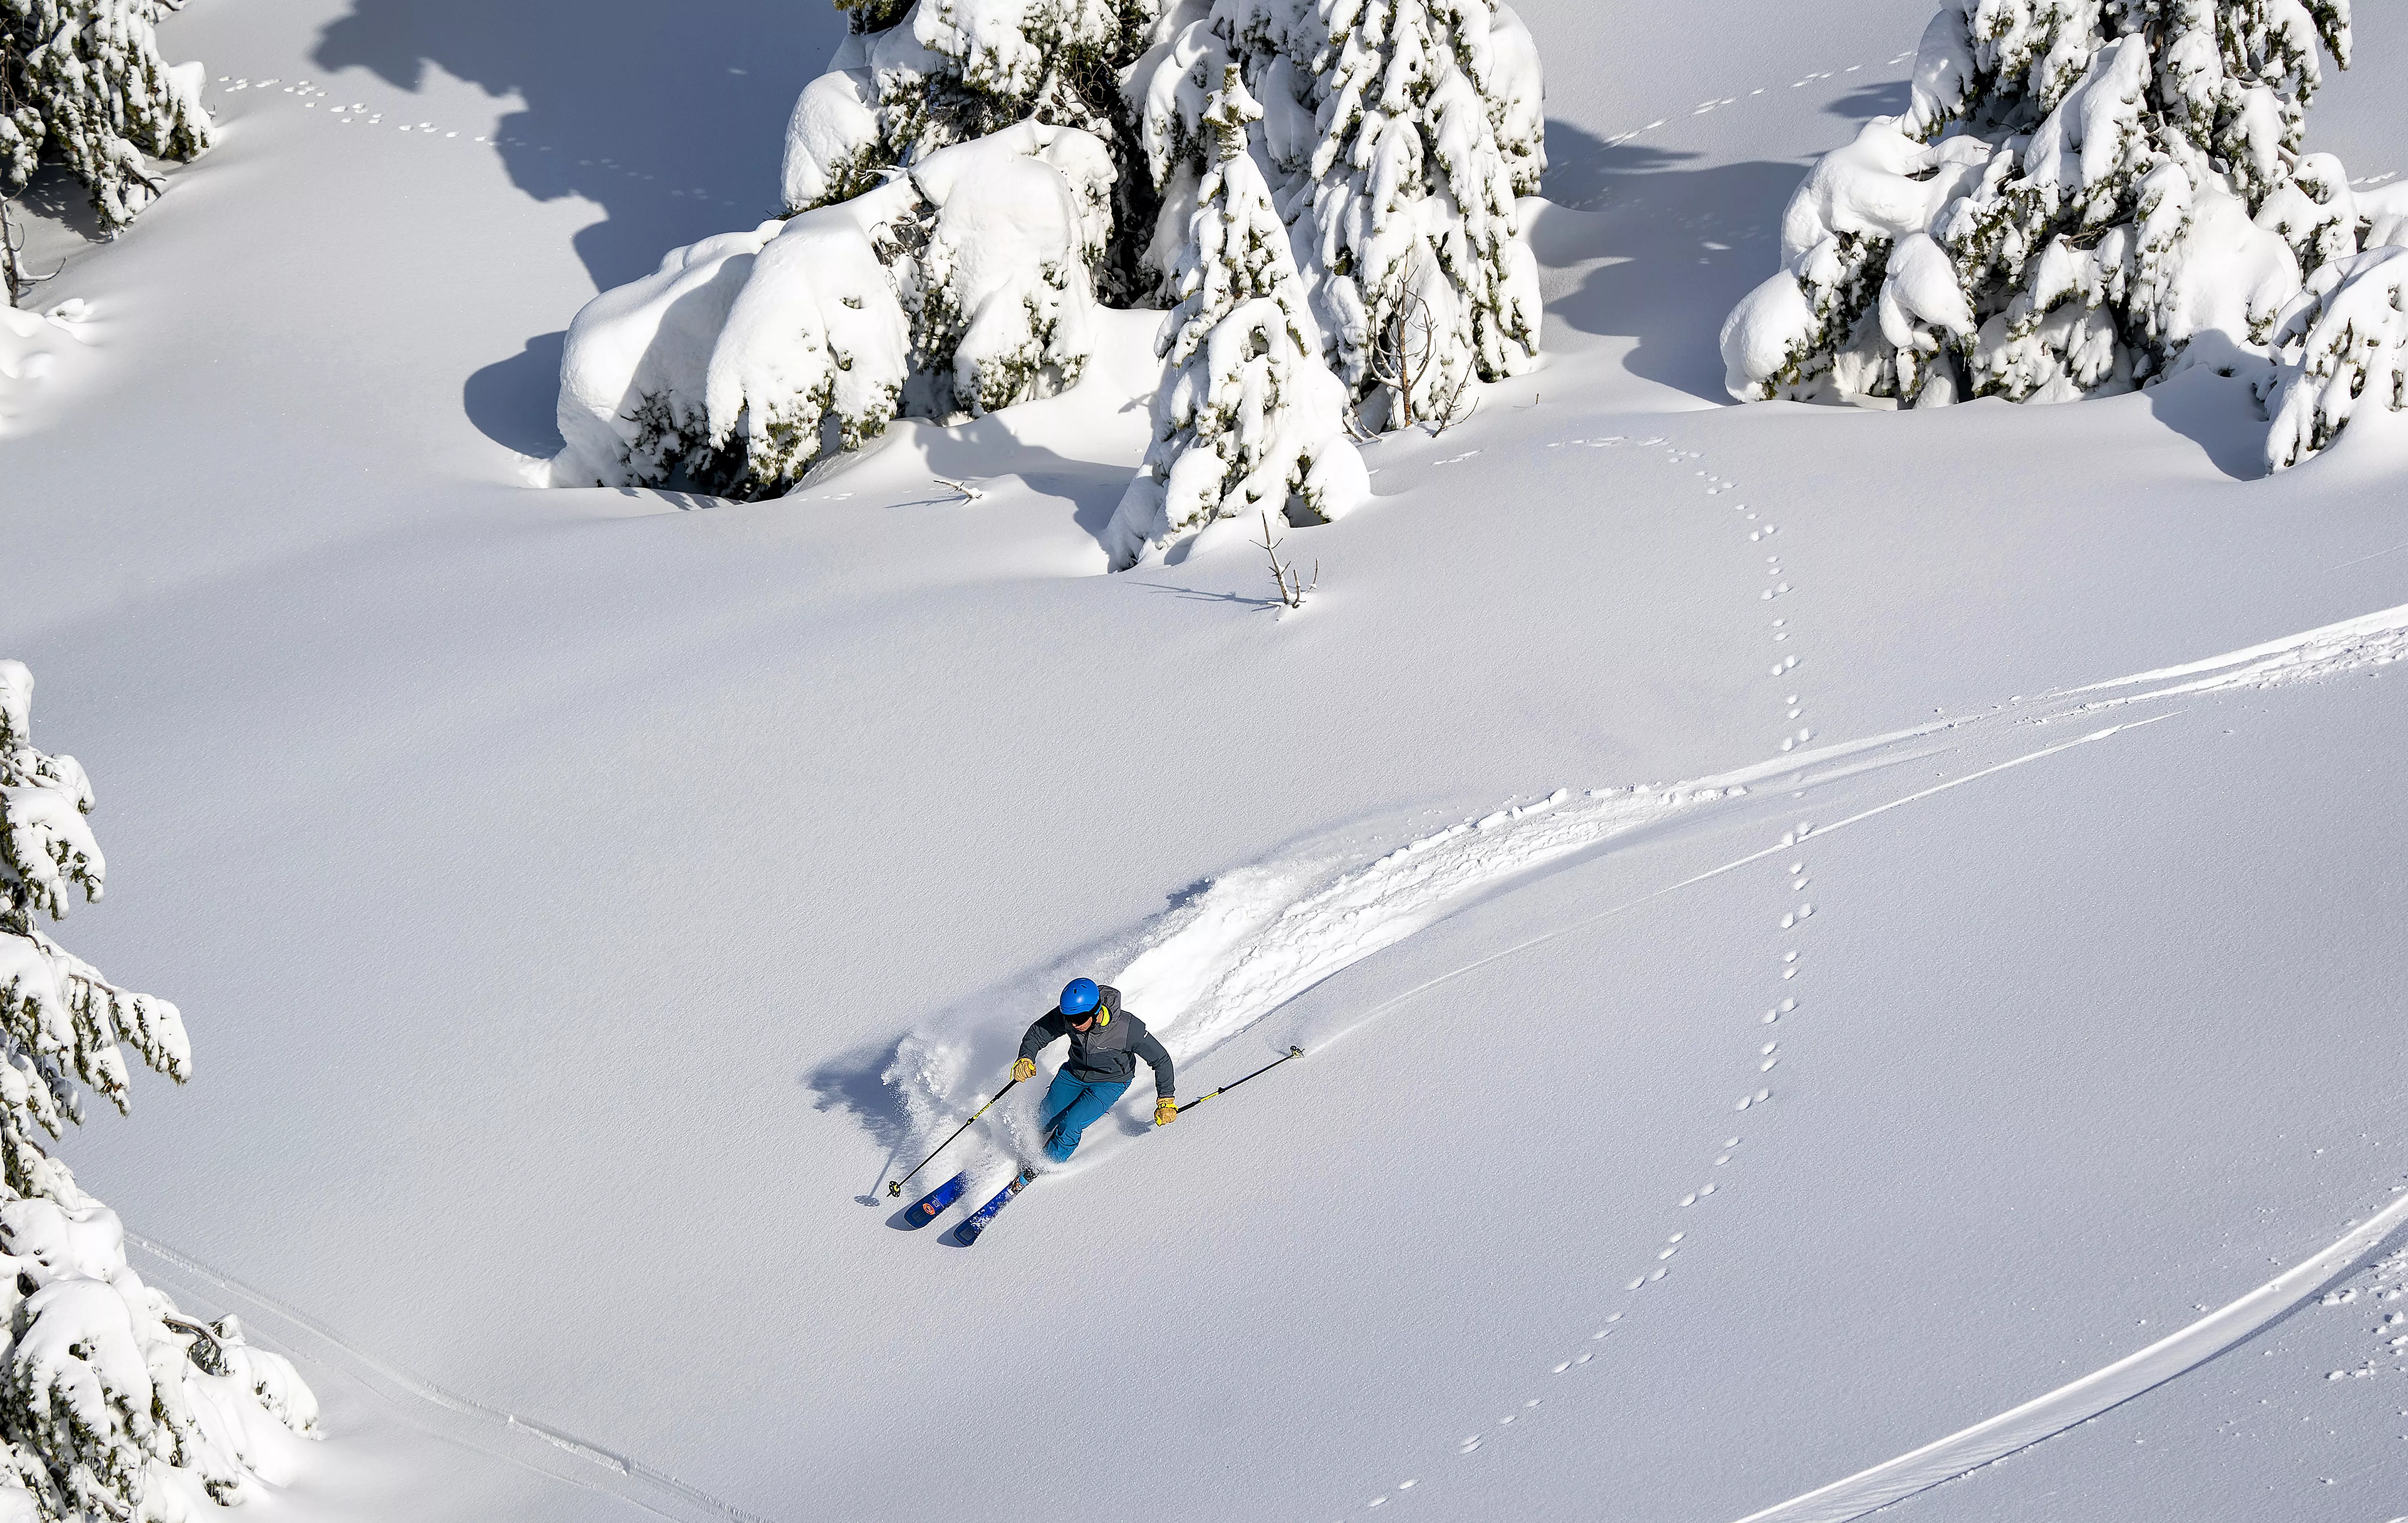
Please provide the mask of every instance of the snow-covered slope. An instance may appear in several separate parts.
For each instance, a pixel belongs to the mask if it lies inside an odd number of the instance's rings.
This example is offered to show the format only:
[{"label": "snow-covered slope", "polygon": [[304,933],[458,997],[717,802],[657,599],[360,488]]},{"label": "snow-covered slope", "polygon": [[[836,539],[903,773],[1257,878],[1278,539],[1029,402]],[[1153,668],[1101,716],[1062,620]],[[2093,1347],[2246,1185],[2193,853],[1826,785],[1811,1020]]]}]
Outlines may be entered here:
[{"label": "snow-covered slope", "polygon": [[[142,1273],[300,1356],[333,1432],[286,1502],[306,1516],[591,1516],[1340,1518],[1373,1503],[1448,1518],[1742,1518],[2057,1391],[2249,1294],[2400,1198],[2399,626],[2408,594],[2407,440],[2365,425],[2309,468],[2254,480],[2264,425],[2210,373],[2111,403],[1900,416],[1723,404],[1716,327],[1774,262],[1778,211],[1809,158],[1898,105],[1928,0],[1523,7],[1549,65],[1548,362],[1448,434],[1369,446],[1375,504],[1284,547],[1322,576],[1301,613],[1275,616],[1261,555],[1233,534],[1171,563],[1111,577],[1097,538],[1144,444],[1150,317],[1127,317],[1079,391],[949,431],[916,425],[793,499],[738,506],[650,492],[525,491],[548,432],[560,330],[589,293],[771,207],[783,116],[840,21],[782,0],[660,8],[207,0],[167,23],[167,51],[207,60],[223,138],[123,237],[44,290],[90,304],[75,370],[7,398],[0,642],[43,682],[42,739],[103,777],[113,893],[72,928],[79,950],[185,1009],[196,1078],[71,1140],[79,1174],[161,1250]],[[2195,1337],[2149,1395],[1899,1509],[1935,1521],[2033,1516],[2369,1519],[2406,1508],[2396,1242],[2230,1347]],[[1300,1045],[1307,1057],[1151,1134],[1137,1098],[969,1251],[891,1228],[883,1184],[1001,1078],[1010,1035],[1072,973],[1123,974],[1197,1095]],[[2396,168],[2408,31],[2361,7],[2358,64],[2319,104],[2310,137],[2370,177]]]}]

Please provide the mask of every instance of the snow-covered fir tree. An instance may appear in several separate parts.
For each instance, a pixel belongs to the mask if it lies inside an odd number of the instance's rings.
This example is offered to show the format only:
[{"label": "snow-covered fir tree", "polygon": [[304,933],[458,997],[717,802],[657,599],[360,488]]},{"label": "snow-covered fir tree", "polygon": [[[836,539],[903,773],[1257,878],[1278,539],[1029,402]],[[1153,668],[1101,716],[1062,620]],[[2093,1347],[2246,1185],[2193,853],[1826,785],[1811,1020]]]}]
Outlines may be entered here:
[{"label": "snow-covered fir tree", "polygon": [[786,219],[671,251],[654,276],[597,296],[570,324],[557,415],[566,447],[552,474],[563,485],[686,485],[743,499],[780,494],[828,453],[858,448],[899,415],[951,421],[1051,393],[1075,381],[1093,348],[1092,313],[1102,294],[1143,298],[1157,282],[1116,227],[1151,232],[1155,199],[1119,81],[1147,45],[1156,0],[839,0],[853,25],[830,69],[803,91],[789,122],[783,169]]},{"label": "snow-covered fir tree", "polygon": [[951,421],[1050,393],[1076,380],[1093,346],[1092,312],[1103,292],[1143,298],[1158,282],[1114,229],[1152,230],[1154,200],[1119,81],[1147,43],[1155,0],[853,0],[851,32],[829,71],[805,89],[790,121],[783,169],[787,219],[672,251],[655,276],[599,295],[570,325],[557,416],[566,446],[552,474],[561,484],[683,484],[738,498],[779,494],[830,452],[858,448],[900,415]]},{"label": "snow-covered fir tree", "polygon": [[[1254,365],[1270,410],[1306,409],[1275,428],[1281,440],[1326,438],[1324,371],[1334,371],[1374,427],[1440,408],[1470,380],[1517,374],[1536,357],[1540,308],[1534,259],[1518,238],[1517,197],[1534,192],[1543,164],[1542,92],[1535,47],[1510,7],[1486,0],[844,0],[853,26],[828,72],[803,91],[789,124],[783,172],[787,219],[672,251],[654,276],[597,296],[570,325],[557,416],[566,447],[552,472],[560,484],[684,485],[743,498],[784,492],[830,452],[857,448],[900,415],[951,421],[1050,393],[1076,379],[1092,349],[1095,306],[1192,300],[1198,255],[1197,196],[1220,161],[1205,115],[1229,67],[1267,110],[1248,133],[1249,171],[1288,250],[1287,319],[1260,328]],[[1182,408],[1182,366],[1213,363],[1199,336],[1166,375],[1157,417]],[[1341,493],[1315,479],[1297,494],[1317,513],[1342,511]],[[1142,478],[1168,488],[1168,457]]]},{"label": "snow-covered fir tree", "polygon": [[1199,118],[1213,142],[1213,158],[1198,187],[1178,278],[1181,301],[1164,321],[1156,349],[1169,360],[1168,378],[1154,404],[1154,441],[1107,529],[1104,545],[1115,568],[1125,568],[1174,534],[1203,527],[1220,517],[1286,516],[1292,502],[1309,520],[1333,520],[1368,495],[1367,472],[1346,430],[1347,389],[1328,368],[1283,224],[1249,145],[1249,128],[1265,115],[1231,61]]},{"label": "snow-covered fir tree", "polygon": [[853,25],[830,69],[803,91],[789,122],[782,172],[786,219],[671,251],[654,276],[597,296],[570,324],[557,416],[566,447],[552,472],[562,485],[685,485],[742,499],[780,494],[826,454],[859,448],[899,415],[950,421],[1048,394],[1076,380],[1093,346],[1091,313],[1102,292],[1131,300],[1151,295],[1157,279],[1116,227],[1151,234],[1155,204],[1119,79],[1147,45],[1155,0],[839,0]]},{"label": "snow-covered fir tree", "polygon": [[1093,346],[1094,269],[1103,256],[1113,173],[1108,153],[1090,134],[1030,121],[924,156],[864,194],[670,252],[655,275],[598,295],[572,320],[566,342],[557,420],[567,447],[552,470],[563,485],[645,485],[677,481],[738,499],[780,494],[826,452],[857,448],[899,414],[951,420],[1050,393],[1076,380]]},{"label": "snow-covered fir tree", "polygon": [[1918,49],[1911,107],[1904,118],[1878,118],[1817,164],[1784,215],[1783,269],[1734,311],[1722,334],[1734,395],[1924,405],[1979,395],[2056,401],[2124,390],[2163,376],[2194,339],[2212,331],[2259,353],[2308,272],[2358,252],[2363,234],[2337,164],[2302,151],[2305,113],[2321,78],[2320,47],[2345,66],[2351,48],[2347,0],[1945,0]]},{"label": "snow-covered fir tree", "polygon": [[86,1088],[124,1109],[128,1097],[127,1046],[150,1067],[181,1083],[189,1070],[189,1046],[175,1005],[117,986],[46,935],[37,922],[64,916],[73,898],[100,899],[106,864],[85,818],[94,802],[87,776],[72,757],[45,755],[30,744],[31,676],[22,663],[0,660],[0,1303],[8,1340],[0,1353],[0,1517],[47,1523],[178,1523],[206,1501],[230,1505],[242,1501],[258,1459],[259,1428],[245,1416],[263,1412],[296,1434],[315,1435],[316,1401],[285,1359],[247,1345],[233,1317],[207,1325],[180,1317],[165,1294],[146,1286],[125,1261],[123,1233],[113,1213],[82,1191],[40,1142],[79,1118]]},{"label": "snow-covered fir tree", "polygon": [[[1484,0],[1214,0],[1159,50],[1145,80],[1144,138],[1168,220],[1184,218],[1211,150],[1202,113],[1225,68],[1234,62],[1266,109],[1258,135],[1280,215],[1289,225],[1332,366],[1363,399],[1374,426],[1429,411],[1472,378],[1498,380],[1527,368],[1537,354],[1540,308],[1535,261],[1520,241],[1516,197],[1535,193],[1544,165],[1542,82],[1534,44],[1511,7]],[[1157,259],[1177,257],[1177,238],[1155,238]]]},{"label": "snow-covered fir tree", "polygon": [[143,156],[187,162],[209,147],[212,131],[200,97],[204,74],[197,63],[170,67],[159,56],[154,28],[163,12],[179,7],[182,0],[0,0],[0,195],[15,195],[46,159],[63,163],[85,188],[101,226],[112,233],[126,225],[162,189]]}]

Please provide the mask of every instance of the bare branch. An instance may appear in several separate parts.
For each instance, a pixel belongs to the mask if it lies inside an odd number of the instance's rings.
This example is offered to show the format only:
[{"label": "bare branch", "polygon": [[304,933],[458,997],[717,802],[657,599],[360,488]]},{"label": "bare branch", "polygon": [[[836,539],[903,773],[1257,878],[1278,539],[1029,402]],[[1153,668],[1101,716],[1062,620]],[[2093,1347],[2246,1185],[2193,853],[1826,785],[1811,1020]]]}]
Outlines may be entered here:
[{"label": "bare branch", "polygon": [[1432,366],[1440,363],[1441,331],[1432,306],[1420,290],[1425,266],[1425,257],[1418,252],[1408,266],[1393,310],[1374,338],[1368,367],[1372,378],[1394,391],[1398,403],[1391,424],[1400,430],[1415,423],[1417,397],[1426,397]]},{"label": "bare branch", "polygon": [[1465,404],[1469,376],[1457,380],[1452,389],[1440,392],[1433,399],[1437,409],[1426,417],[1425,425],[1433,437],[1442,434],[1450,427],[1469,418],[1477,409],[1480,398],[1476,395],[1470,396],[1469,406]]},{"label": "bare branch", "polygon": [[982,501],[986,494],[970,480],[956,481],[939,477],[931,478],[935,484],[947,489],[957,494],[963,502]]},{"label": "bare branch", "polygon": [[1281,562],[1276,553],[1277,548],[1284,541],[1272,535],[1266,510],[1260,514],[1264,538],[1254,542],[1266,550],[1281,605],[1290,610],[1300,609],[1306,593],[1317,587],[1319,565],[1316,561],[1312,583],[1308,586],[1291,564]]}]

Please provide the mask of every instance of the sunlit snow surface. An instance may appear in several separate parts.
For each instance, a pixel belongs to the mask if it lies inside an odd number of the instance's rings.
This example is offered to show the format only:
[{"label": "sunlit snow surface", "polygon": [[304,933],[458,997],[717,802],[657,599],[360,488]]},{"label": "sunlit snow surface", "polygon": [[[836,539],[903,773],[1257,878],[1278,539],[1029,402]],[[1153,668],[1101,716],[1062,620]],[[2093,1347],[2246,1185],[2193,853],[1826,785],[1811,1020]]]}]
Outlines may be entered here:
[{"label": "sunlit snow surface", "polygon": [[[1079,391],[952,431],[914,425],[781,503],[522,487],[549,454],[561,330],[588,297],[773,208],[784,122],[842,21],[788,0],[648,9],[207,0],[165,23],[169,56],[204,58],[224,136],[131,231],[40,291],[91,314],[45,379],[0,378],[0,635],[43,683],[39,740],[99,780],[112,892],[70,926],[78,951],[185,1010],[196,1072],[65,1144],[80,1177],[125,1217],[144,1275],[299,1356],[333,1431],[279,1502],[303,1517],[1162,1517],[1735,1520],[1971,1431],[2216,1317],[2388,1208],[2405,1170],[2398,1076],[2400,609],[2408,600],[2402,441],[2361,424],[2326,459],[2259,481],[2264,422],[2212,373],[2106,404],[1891,416],[1722,404],[1721,319],[1774,267],[1779,213],[1811,157],[1897,107],[1928,2],[1522,7],[1549,68],[1549,207],[1532,206],[1551,358],[1448,434],[1368,446],[1373,505],[1285,543],[1320,586],[1288,615],[1242,534],[1112,577],[1097,539],[1144,445],[1154,318],[1118,313]],[[2060,1516],[2365,1523],[2401,1511],[2403,1274],[2392,1241],[2269,1325],[2101,1416],[1895,1507],[1933,1523]],[[1140,1092],[968,1252],[891,1226],[886,1184],[1000,1082],[1017,1032],[1074,972],[1118,979],[1202,1095],[1297,1045],[1307,1056],[1152,1132]],[[2407,164],[2394,111],[2408,32],[2361,6],[2357,68],[2331,82],[2309,133],[2371,183]],[[996,1170],[1029,1124],[1016,1093],[960,1157]]]}]

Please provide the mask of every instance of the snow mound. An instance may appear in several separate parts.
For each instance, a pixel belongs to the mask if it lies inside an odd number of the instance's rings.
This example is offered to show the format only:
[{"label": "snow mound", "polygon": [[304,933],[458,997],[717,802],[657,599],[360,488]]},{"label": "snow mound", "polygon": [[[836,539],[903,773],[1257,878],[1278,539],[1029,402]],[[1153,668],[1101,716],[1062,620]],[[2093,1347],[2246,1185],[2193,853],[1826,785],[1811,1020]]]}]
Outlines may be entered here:
[{"label": "snow mound", "polygon": [[[83,359],[88,337],[81,326],[91,315],[85,302],[73,298],[41,314],[0,306],[0,406],[36,387],[47,387]],[[14,409],[0,410],[0,425],[5,425]]]}]

